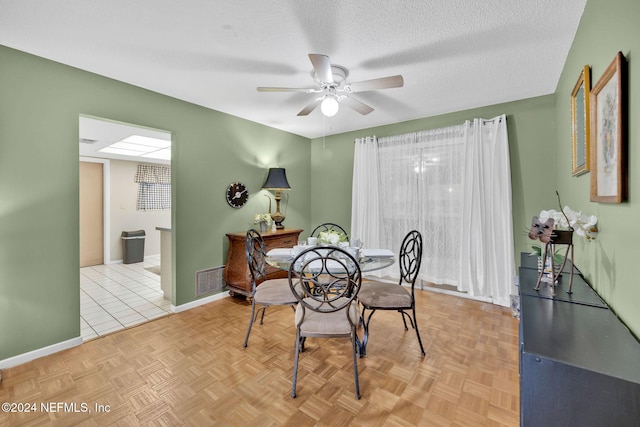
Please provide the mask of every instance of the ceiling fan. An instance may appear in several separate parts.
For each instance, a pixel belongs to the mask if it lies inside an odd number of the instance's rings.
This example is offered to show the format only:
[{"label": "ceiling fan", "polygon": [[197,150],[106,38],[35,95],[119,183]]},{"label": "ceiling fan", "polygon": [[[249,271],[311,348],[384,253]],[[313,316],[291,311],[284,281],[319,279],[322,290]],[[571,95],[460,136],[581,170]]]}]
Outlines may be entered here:
[{"label": "ceiling fan", "polygon": [[372,107],[352,97],[351,94],[355,93],[389,88],[402,87],[404,83],[402,75],[398,75],[351,83],[347,83],[346,79],[350,72],[344,67],[332,64],[328,56],[320,54],[308,54],[314,69],[311,73],[314,78],[317,87],[313,88],[262,87],[257,87],[258,92],[300,92],[318,94],[316,98],[299,112],[297,116],[305,116],[309,114],[320,105],[322,113],[328,117],[334,116],[338,111],[340,103],[344,103],[361,114],[365,115],[373,111]]}]

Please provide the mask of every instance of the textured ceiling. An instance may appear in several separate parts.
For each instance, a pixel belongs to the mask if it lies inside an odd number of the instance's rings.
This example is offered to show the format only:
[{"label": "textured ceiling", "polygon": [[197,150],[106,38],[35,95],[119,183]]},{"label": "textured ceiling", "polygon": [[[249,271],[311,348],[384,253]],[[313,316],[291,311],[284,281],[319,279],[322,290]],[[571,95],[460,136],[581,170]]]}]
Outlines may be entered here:
[{"label": "textured ceiling", "polygon": [[[252,0],[235,2],[216,0],[62,0],[0,0],[0,44],[283,130],[311,138],[553,93],[587,0],[485,0],[481,2],[457,0],[411,1],[389,0],[312,1],[306,0]],[[349,71],[349,83],[399,74],[404,75],[404,87],[353,95],[376,110],[364,117],[344,105],[333,119],[324,118],[318,108],[304,118],[296,114],[313,99],[312,93],[257,93],[256,86],[313,87],[308,53],[325,54]]]}]

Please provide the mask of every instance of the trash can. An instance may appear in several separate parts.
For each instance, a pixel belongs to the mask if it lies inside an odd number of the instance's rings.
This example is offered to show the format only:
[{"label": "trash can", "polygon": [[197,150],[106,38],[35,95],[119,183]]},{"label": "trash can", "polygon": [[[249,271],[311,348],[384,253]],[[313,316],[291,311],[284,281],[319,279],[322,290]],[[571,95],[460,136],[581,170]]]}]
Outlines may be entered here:
[{"label": "trash can", "polygon": [[142,262],[144,258],[145,230],[138,230],[136,231],[123,231],[121,237],[122,237],[123,251],[123,263],[128,264]]}]

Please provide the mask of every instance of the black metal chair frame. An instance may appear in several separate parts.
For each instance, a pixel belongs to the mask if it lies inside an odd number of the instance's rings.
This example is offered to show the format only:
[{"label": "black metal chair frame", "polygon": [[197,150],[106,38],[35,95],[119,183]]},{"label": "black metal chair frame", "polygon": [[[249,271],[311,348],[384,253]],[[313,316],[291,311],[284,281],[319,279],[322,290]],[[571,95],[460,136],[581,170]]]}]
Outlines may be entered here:
[{"label": "black metal chair frame", "polygon": [[[364,335],[360,347],[360,357],[366,356],[366,347],[368,342],[369,332],[369,324],[374,313],[378,310],[394,310],[401,313],[405,330],[408,330],[407,319],[412,327],[416,331],[416,335],[420,346],[422,356],[426,355],[420,335],[416,318],[415,301],[415,284],[420,269],[422,258],[422,236],[420,232],[413,230],[408,233],[403,240],[399,256],[400,276],[398,286],[402,286],[403,282],[411,285],[411,305],[404,307],[379,307],[371,305],[367,305],[361,300],[362,307],[361,320],[364,326]],[[365,314],[366,310],[371,310],[367,318]],[[411,309],[411,315],[406,311]]]},{"label": "black metal chair frame", "polygon": [[254,297],[259,284],[267,280],[266,276],[265,247],[263,238],[258,231],[254,229],[247,230],[245,241],[245,251],[251,277],[252,285],[251,304],[252,302],[251,313],[251,317],[243,347],[247,347],[248,341],[253,324],[259,313],[261,315],[259,324],[263,324],[266,308],[272,305],[290,305],[295,312],[296,299],[292,297],[291,302],[283,303],[271,303],[267,304],[261,303],[256,313],[256,301]]},{"label": "black metal chair frame", "polygon": [[[356,398],[360,400],[360,393],[357,363],[358,347],[358,342],[356,330],[359,322],[357,305],[355,306],[354,319],[350,317],[352,304],[356,299],[362,283],[361,271],[357,261],[347,252],[339,247],[329,246],[327,247],[314,247],[306,250],[296,256],[291,264],[288,277],[291,290],[299,301],[296,314],[296,319],[301,321],[296,327],[296,334],[294,364],[294,371],[291,394],[292,398],[296,398],[296,390],[299,354],[303,351],[305,337],[331,338],[336,337],[350,337],[352,347]],[[320,313],[330,313],[343,310],[350,325],[349,333],[305,332],[301,330],[307,311]]]}]

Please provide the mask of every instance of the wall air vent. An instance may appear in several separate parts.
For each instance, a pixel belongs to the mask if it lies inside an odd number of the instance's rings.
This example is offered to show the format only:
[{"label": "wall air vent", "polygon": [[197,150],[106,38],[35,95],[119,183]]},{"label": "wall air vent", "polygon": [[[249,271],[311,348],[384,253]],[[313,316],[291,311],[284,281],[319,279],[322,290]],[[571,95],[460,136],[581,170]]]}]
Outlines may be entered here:
[{"label": "wall air vent", "polygon": [[208,269],[202,270],[196,272],[196,296],[199,297],[221,292],[226,289],[226,284],[223,277],[224,270],[224,266],[221,266]]}]

